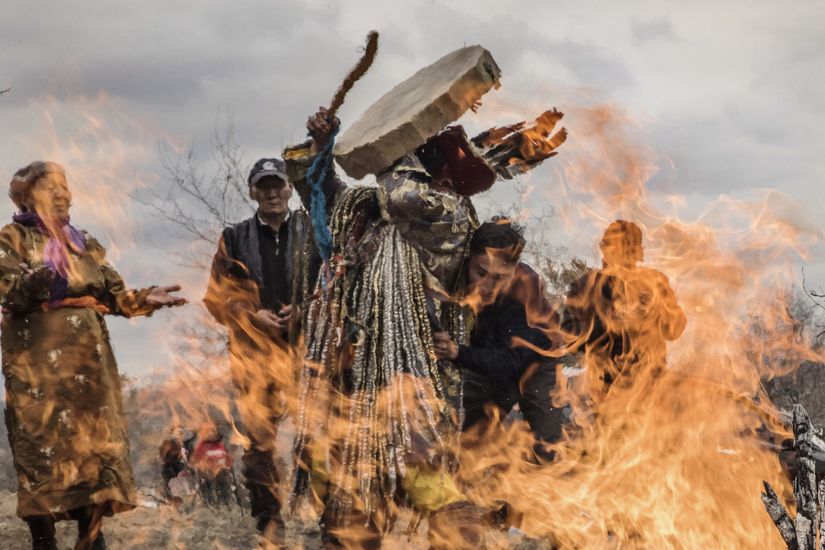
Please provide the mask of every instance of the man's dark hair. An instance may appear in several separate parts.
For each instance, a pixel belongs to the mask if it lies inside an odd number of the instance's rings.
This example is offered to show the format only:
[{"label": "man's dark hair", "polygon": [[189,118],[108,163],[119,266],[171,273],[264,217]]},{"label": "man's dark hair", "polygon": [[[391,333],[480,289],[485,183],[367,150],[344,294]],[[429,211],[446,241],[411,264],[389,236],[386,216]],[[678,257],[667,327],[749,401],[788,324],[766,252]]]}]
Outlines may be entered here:
[{"label": "man's dark hair", "polygon": [[496,216],[489,221],[481,224],[472,237],[470,244],[470,254],[474,256],[486,253],[492,253],[504,258],[509,263],[518,263],[525,244],[525,240],[522,234],[522,230],[508,218]]}]

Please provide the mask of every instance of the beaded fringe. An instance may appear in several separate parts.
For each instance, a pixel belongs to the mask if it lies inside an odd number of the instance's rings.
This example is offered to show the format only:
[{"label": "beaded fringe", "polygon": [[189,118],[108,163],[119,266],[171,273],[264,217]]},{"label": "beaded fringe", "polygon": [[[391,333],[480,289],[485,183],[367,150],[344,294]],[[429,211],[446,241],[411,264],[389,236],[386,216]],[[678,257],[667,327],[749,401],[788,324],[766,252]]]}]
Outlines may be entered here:
[{"label": "beaded fringe", "polygon": [[[375,198],[375,188],[350,188],[340,197],[331,221],[335,255],[344,266],[334,266],[335,277],[320,299],[313,301],[307,316],[306,334],[307,352],[300,376],[294,457],[303,458],[307,449],[322,455],[333,489],[332,512],[345,518],[355,505],[368,514],[396,496],[408,462],[424,459],[436,465],[456,446],[463,415],[460,372],[455,365],[436,361],[424,289],[424,269],[415,248],[392,225],[381,221],[367,229],[370,239],[361,239],[366,217]],[[458,306],[444,306],[441,313],[445,326],[459,342],[466,341],[466,320]],[[356,242],[369,240],[369,250],[364,258],[356,258]]]}]

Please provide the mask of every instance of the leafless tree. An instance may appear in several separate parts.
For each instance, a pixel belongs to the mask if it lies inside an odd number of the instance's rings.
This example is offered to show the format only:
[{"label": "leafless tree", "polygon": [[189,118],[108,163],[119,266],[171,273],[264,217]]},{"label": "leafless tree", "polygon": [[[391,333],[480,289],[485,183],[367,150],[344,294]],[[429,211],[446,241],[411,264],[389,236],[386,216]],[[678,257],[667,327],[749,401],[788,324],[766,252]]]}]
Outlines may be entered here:
[{"label": "leafless tree", "polygon": [[526,189],[523,183],[515,182],[516,192],[520,198],[506,206],[495,202],[481,211],[482,221],[494,215],[502,215],[513,219],[523,231],[526,243],[523,255],[523,260],[536,270],[543,279],[548,297],[559,307],[563,306],[564,296],[572,283],[582,275],[589,267],[585,260],[577,256],[571,256],[568,250],[551,242],[550,233],[547,229],[557,215],[552,206],[545,206],[539,212],[531,213],[525,218],[524,209]]},{"label": "leafless tree", "polygon": [[[211,143],[211,162],[202,162],[193,148],[182,154],[167,146],[161,149],[161,161],[167,175],[169,186],[162,192],[153,191],[146,195],[134,195],[135,200],[149,207],[156,218],[160,220],[171,236],[187,243],[184,252],[170,251],[183,266],[199,269],[207,269],[222,228],[247,216],[254,210],[248,194],[245,176],[247,170],[241,158],[241,149],[235,138],[234,127],[230,120],[222,130],[217,124]],[[204,165],[213,165],[208,173],[204,173]]]},{"label": "leafless tree", "polygon": [[[246,176],[247,171],[231,120],[222,123],[219,115],[209,147],[209,155],[204,160],[193,147],[182,153],[168,146],[160,149],[161,162],[165,170],[167,184],[163,190],[133,195],[133,199],[149,208],[153,216],[162,224],[166,234],[176,240],[178,246],[158,245],[182,267],[203,271],[208,270],[222,230],[227,226],[251,215],[254,208],[247,189]],[[142,464],[149,459],[149,467],[140,471],[145,475],[151,475],[156,451],[158,433],[169,427],[170,422],[196,425],[206,419],[193,417],[192,413],[209,415],[218,425],[235,425],[234,419],[223,418],[224,411],[216,411],[209,407],[209,396],[231,403],[233,387],[229,381],[226,333],[202,307],[177,317],[174,329],[174,356],[169,359],[174,368],[151,384],[132,389],[132,393],[140,396],[141,407],[129,418],[137,436],[133,442],[135,459]]]},{"label": "leafless tree", "polygon": [[802,295],[798,301],[794,310],[794,315],[806,324],[815,330],[814,343],[816,347],[821,347],[825,342],[825,290],[819,289],[815,291],[809,288],[806,281],[805,273],[803,267],[802,272]]}]

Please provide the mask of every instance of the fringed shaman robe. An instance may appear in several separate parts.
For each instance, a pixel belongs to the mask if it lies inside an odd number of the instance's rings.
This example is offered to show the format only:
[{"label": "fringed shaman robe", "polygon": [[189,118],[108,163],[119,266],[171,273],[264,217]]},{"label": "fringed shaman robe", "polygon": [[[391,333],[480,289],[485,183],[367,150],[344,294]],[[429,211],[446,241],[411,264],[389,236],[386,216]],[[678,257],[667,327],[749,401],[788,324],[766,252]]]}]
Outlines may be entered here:
[{"label": "fringed shaman robe", "polygon": [[[353,509],[370,512],[392,503],[410,469],[447,466],[460,423],[460,377],[457,370],[436,361],[433,348],[431,322],[433,315],[460,342],[466,340],[463,317],[456,307],[439,310],[430,296],[452,291],[464,260],[472,230],[478,225],[470,199],[428,186],[429,176],[412,154],[379,178],[379,187],[346,187],[334,177],[325,183],[333,242],[332,279],[308,312],[306,359],[301,377],[295,451],[312,464],[313,486],[317,488],[320,475],[334,494],[326,505],[343,514]],[[285,151],[288,175],[306,203],[309,193],[305,172],[313,157],[301,147]],[[462,496],[451,490],[449,498],[458,501]]]}]

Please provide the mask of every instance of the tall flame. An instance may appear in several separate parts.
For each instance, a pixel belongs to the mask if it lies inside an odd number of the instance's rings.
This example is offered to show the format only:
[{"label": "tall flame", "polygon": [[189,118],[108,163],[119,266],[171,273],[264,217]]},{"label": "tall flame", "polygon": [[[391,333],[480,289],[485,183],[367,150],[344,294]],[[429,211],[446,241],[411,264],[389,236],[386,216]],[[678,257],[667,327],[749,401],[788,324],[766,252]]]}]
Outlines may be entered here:
[{"label": "tall flame", "polygon": [[[790,200],[773,192],[757,203],[722,197],[704,217],[690,223],[656,208],[645,185],[656,170],[655,156],[630,138],[631,121],[614,107],[605,107],[567,110],[573,131],[562,156],[566,194],[559,211],[567,226],[604,228],[615,219],[632,220],[643,228],[649,269],[632,271],[639,280],[627,283],[646,292],[625,292],[619,301],[625,310],[639,314],[627,354],[640,357],[604,393],[600,377],[604,366],[597,357],[581,357],[587,373],[557,388],[555,399],[572,406],[574,425],[556,447],[557,460],[544,466],[529,465],[521,458],[531,437],[519,425],[491,433],[473,433],[463,456],[463,476],[476,499],[507,499],[525,514],[524,529],[551,537],[563,548],[621,547],[642,548],[723,548],[782,547],[782,542],[758,499],[762,479],[779,484],[787,496],[790,488],[776,455],[760,434],[767,425],[777,431],[776,414],[759,381],[795,369],[803,359],[821,359],[788,323],[788,292],[799,258],[808,258],[808,247],[822,238],[819,230],[788,215]],[[657,289],[661,289],[656,269],[667,275],[689,320],[684,335],[669,346],[667,367],[650,351],[666,329],[648,323],[656,320]],[[744,220],[745,226],[736,228],[729,220]]]},{"label": "tall flame", "polygon": [[[723,196],[697,220],[686,221],[660,207],[650,198],[647,183],[657,169],[657,157],[630,137],[631,120],[613,106],[566,109],[571,132],[562,152],[564,191],[551,197],[571,235],[581,227],[592,228],[594,237],[614,219],[633,220],[643,229],[649,273],[664,273],[688,319],[685,333],[668,346],[667,363],[641,359],[605,392],[599,390],[599,359],[585,356],[586,375],[560,383],[553,398],[572,407],[573,424],[555,448],[557,460],[539,466],[525,459],[533,438],[520,423],[468,433],[460,449],[460,481],[468,496],[484,504],[506,499],[523,515],[522,530],[554,540],[561,548],[780,548],[782,543],[758,499],[763,479],[788,496],[791,489],[775,454],[759,434],[766,423],[776,430],[775,413],[759,381],[789,370],[805,359],[821,360],[793,328],[788,315],[787,288],[798,259],[809,257],[809,248],[823,237],[817,226],[800,222],[788,198],[768,192],[761,201],[742,201]],[[143,416],[194,427],[207,419],[222,418],[231,431],[233,443],[246,444],[250,433],[284,453],[277,417],[297,412],[299,401],[295,352],[285,351],[243,315],[234,318],[233,343],[242,345],[231,356],[231,376],[216,325],[202,314],[198,329],[182,336],[181,351],[169,363],[162,402],[143,402]],[[55,130],[54,107],[43,110],[47,129],[40,156],[64,163],[73,179],[101,184],[73,187],[77,205],[114,232],[123,228],[125,201],[111,182],[120,182],[125,146],[110,135],[96,113],[109,107],[103,95],[79,115],[81,130],[68,138]],[[648,292],[626,293],[623,307],[631,312],[662,298],[657,275],[648,275],[638,284]],[[416,392],[409,380],[399,380],[393,390],[377,397],[389,401],[432,398]],[[344,413],[328,427],[329,438],[343,438],[349,429],[346,410],[359,404],[335,394]],[[645,357],[646,334],[662,337],[641,318],[634,345]],[[106,147],[89,151],[85,141],[90,135],[107,143]],[[243,299],[242,290],[224,287],[220,292]],[[675,207],[685,202],[676,195],[667,199]]]}]

